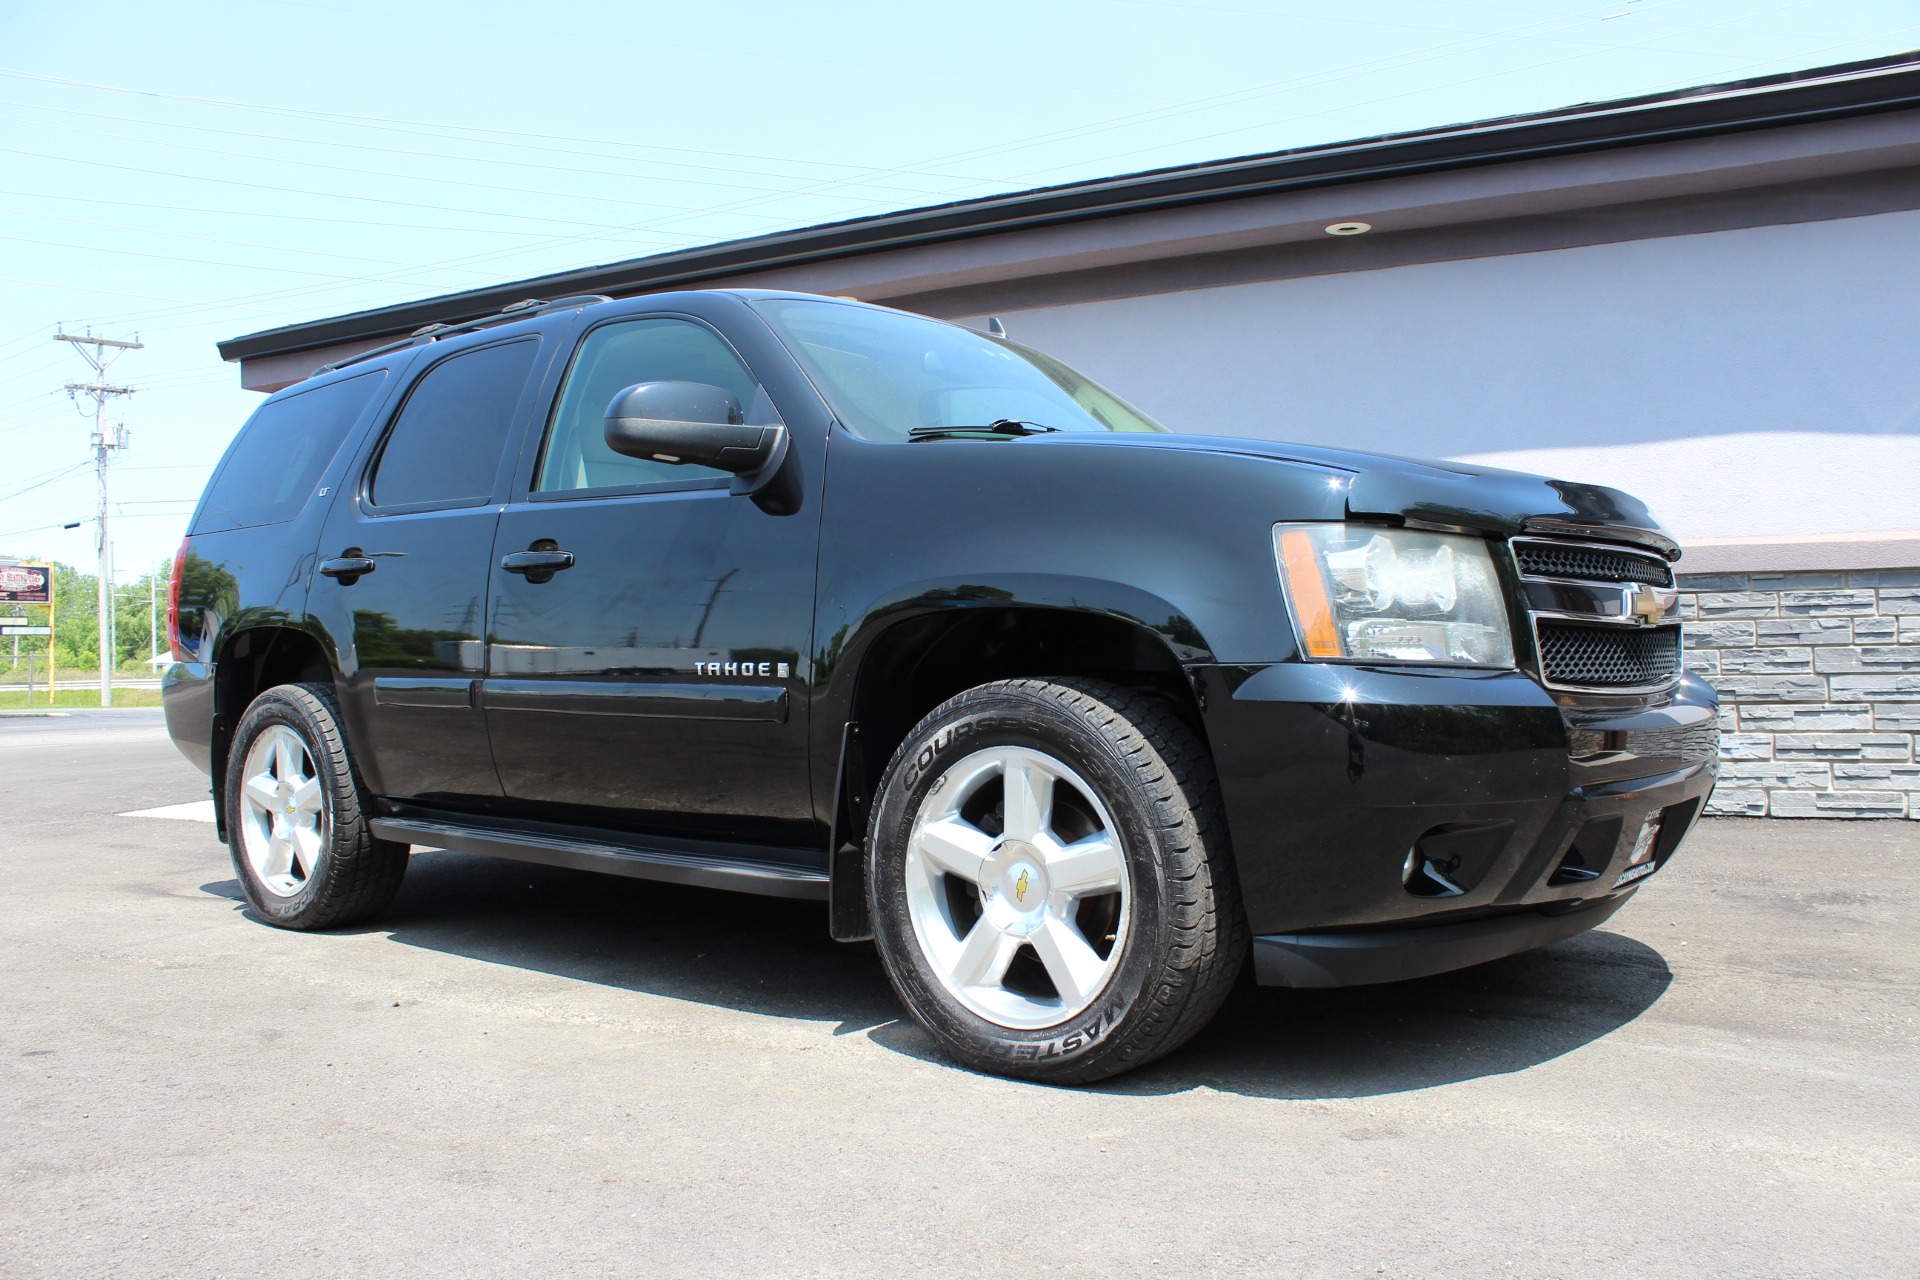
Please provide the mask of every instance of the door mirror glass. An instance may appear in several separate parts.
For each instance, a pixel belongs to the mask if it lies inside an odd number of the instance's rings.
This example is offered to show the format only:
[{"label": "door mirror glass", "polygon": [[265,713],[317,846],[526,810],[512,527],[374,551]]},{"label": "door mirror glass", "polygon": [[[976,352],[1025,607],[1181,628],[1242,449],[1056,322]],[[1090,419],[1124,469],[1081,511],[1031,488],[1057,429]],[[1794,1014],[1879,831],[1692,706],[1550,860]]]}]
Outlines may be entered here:
[{"label": "door mirror glass", "polygon": [[694,382],[658,381],[635,384],[619,392],[606,409],[604,432],[607,446],[620,455],[673,465],[704,466],[741,476],[760,472],[784,452],[785,428],[777,425],[747,425],[738,399],[720,387]]}]

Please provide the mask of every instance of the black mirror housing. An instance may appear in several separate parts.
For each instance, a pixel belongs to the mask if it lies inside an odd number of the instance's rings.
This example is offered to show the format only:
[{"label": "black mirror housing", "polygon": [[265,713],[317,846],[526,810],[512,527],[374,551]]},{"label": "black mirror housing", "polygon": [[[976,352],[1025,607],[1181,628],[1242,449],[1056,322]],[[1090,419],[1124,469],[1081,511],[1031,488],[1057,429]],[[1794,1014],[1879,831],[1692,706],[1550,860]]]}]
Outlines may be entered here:
[{"label": "black mirror housing", "polygon": [[734,474],[734,494],[756,494],[776,477],[788,452],[788,432],[784,425],[747,425],[739,402],[723,388],[694,382],[658,381],[629,386],[614,397],[605,414],[604,436],[609,447],[618,454],[676,465],[700,465]]}]

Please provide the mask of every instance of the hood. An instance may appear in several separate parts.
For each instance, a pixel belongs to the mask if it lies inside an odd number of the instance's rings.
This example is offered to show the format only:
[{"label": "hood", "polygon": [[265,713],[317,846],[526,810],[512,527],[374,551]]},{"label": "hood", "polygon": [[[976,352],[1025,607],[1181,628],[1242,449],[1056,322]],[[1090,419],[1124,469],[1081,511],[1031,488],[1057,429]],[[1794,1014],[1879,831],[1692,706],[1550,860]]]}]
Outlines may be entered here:
[{"label": "hood", "polygon": [[1654,549],[1670,559],[1679,559],[1680,547],[1637,498],[1614,489],[1501,469],[1262,440],[1177,434],[1113,433],[1065,433],[1025,438],[1021,446],[1062,447],[1086,446],[1196,451],[1315,466],[1349,474],[1347,514],[1354,517],[1390,517],[1509,536],[1523,532],[1597,537],[1634,543]]}]

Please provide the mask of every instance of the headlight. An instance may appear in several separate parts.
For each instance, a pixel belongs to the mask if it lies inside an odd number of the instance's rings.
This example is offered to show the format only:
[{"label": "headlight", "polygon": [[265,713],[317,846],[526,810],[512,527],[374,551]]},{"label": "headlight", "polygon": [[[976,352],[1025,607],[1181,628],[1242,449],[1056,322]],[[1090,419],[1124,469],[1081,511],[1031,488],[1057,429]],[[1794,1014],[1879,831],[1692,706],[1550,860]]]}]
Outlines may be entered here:
[{"label": "headlight", "polygon": [[1274,534],[1279,569],[1304,655],[1309,658],[1377,662],[1420,662],[1499,667],[1513,666],[1513,650],[1506,606],[1486,541],[1470,536],[1338,523],[1276,524]]}]

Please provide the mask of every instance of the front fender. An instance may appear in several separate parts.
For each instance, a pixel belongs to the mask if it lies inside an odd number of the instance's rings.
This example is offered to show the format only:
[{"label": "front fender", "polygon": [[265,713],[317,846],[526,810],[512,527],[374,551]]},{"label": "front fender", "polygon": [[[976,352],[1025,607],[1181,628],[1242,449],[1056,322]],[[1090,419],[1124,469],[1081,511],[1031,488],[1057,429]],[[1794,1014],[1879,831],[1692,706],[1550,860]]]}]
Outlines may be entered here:
[{"label": "front fender", "polygon": [[831,665],[836,655],[856,660],[873,638],[887,628],[911,617],[942,610],[987,607],[1051,608],[1093,613],[1138,625],[1158,635],[1179,663],[1214,662],[1204,634],[1184,609],[1163,596],[1125,582],[1074,574],[1042,573],[985,573],[970,575],[966,580],[928,579],[902,584],[869,602],[842,642],[830,635],[828,648],[820,656]]},{"label": "front fender", "polygon": [[1156,637],[1177,665],[1286,661],[1296,649],[1273,554],[1272,525],[1278,521],[1341,519],[1345,487],[1328,482],[1345,473],[1311,464],[1209,451],[1084,447],[1053,437],[1041,448],[1023,441],[937,441],[883,445],[836,432],[829,442],[811,678],[816,784],[823,792],[833,776],[863,659],[877,637],[894,626],[934,611],[1009,607],[1082,612],[1122,622]]}]

